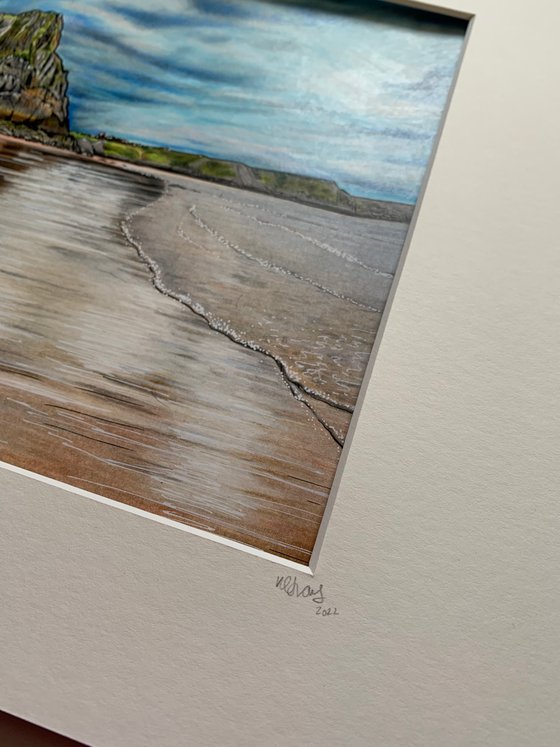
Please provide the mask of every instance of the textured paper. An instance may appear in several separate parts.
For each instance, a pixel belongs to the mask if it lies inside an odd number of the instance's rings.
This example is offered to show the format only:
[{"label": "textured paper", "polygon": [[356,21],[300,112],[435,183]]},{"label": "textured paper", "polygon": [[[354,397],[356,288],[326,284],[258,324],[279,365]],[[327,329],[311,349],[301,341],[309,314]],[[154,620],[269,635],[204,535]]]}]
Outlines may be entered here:
[{"label": "textured paper", "polygon": [[338,616],[318,617],[312,598],[291,596],[275,584],[285,567],[73,495],[10,471],[2,472],[0,707],[92,745],[359,745],[380,747],[472,745],[554,747],[560,739],[558,615],[559,514],[558,319],[557,179],[560,144],[557,108],[559,6],[550,0],[530,4],[517,0],[454,0],[454,11],[476,14],[455,93],[351,444],[314,577],[299,580],[322,588],[326,606],[337,606]]}]

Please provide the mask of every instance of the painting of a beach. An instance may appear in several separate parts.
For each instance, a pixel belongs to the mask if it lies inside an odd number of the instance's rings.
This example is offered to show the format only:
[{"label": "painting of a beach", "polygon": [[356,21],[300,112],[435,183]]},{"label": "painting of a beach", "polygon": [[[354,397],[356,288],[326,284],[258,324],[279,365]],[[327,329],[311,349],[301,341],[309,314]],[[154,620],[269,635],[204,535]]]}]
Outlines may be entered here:
[{"label": "painting of a beach", "polygon": [[165,519],[304,565],[309,564],[351,420],[457,68],[466,31],[463,21],[373,0],[172,0],[157,12],[148,0],[0,0],[0,461]]}]

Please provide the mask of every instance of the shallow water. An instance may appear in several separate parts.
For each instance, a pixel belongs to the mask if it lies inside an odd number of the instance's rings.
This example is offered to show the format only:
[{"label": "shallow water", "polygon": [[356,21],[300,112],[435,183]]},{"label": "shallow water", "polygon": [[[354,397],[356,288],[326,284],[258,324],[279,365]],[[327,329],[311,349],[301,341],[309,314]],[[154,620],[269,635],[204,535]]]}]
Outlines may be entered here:
[{"label": "shallow water", "polygon": [[[231,309],[231,326],[244,331],[236,310],[245,307],[246,287],[269,282],[275,291],[257,298],[279,298],[278,280],[299,286],[290,299],[292,315],[306,319],[308,293],[326,295],[329,303],[371,316],[376,314],[339,298],[352,292],[351,268],[364,272],[362,266],[339,255],[351,251],[358,262],[384,261],[378,287],[356,286],[356,298],[365,305],[383,302],[379,297],[398,257],[399,239],[384,242],[377,255],[358,240],[352,242],[337,215],[269,198],[257,201],[243,192],[174,177],[163,198],[161,180],[95,164],[5,146],[0,153],[0,429],[0,459],[96,493],[305,563],[309,560],[341,450],[322,421],[332,412],[332,427],[345,432],[349,415],[322,403],[300,401],[275,360],[243,346],[210,327],[204,318],[154,287],[152,272],[123,231],[128,226],[132,239],[166,266],[166,280],[185,296],[192,294],[216,316],[224,303]],[[182,223],[184,235],[196,243],[209,238],[195,250],[176,230],[175,213],[188,218],[193,204],[206,225],[216,226],[225,207],[232,211],[230,244],[241,240],[242,224],[272,218],[290,230],[262,226],[252,245],[261,258],[301,275],[308,273],[302,255],[312,238],[324,243],[326,229],[335,252],[323,249],[320,284],[332,284],[333,296],[288,273],[279,273],[233,250],[192,221]],[[246,265],[238,273],[238,306],[232,300],[234,274],[223,253]],[[275,334],[293,357],[297,347],[283,343],[293,332],[280,330]],[[367,237],[367,222],[355,221],[356,237]],[[327,266],[333,261],[346,269],[333,275]],[[291,244],[295,231],[308,237]],[[222,268],[222,294],[216,286]]]},{"label": "shallow water", "polygon": [[161,198],[131,215],[125,230],[149,262],[155,263],[163,289],[202,315],[214,327],[235,340],[266,353],[275,360],[296,391],[349,412],[353,410],[407,229],[406,224],[349,217],[270,197],[191,180],[188,185],[170,184]]}]

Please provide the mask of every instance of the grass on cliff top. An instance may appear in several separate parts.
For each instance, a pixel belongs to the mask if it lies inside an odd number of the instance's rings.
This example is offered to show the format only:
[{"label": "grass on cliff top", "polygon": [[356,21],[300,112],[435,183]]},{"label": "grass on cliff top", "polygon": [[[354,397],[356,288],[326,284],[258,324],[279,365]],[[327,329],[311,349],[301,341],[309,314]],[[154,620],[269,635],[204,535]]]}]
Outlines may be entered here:
[{"label": "grass on cliff top", "polygon": [[[233,181],[238,177],[233,163],[195,154],[180,152],[161,147],[145,146],[133,143],[111,140],[105,140],[104,145],[105,154],[110,157],[138,162],[150,163],[160,167],[185,171],[191,174],[223,181]],[[252,169],[255,179],[272,192],[303,196],[327,202],[336,201],[338,189],[334,183],[298,175],[257,169]]]},{"label": "grass on cliff top", "polygon": [[[131,162],[148,164],[161,168],[178,171],[196,177],[205,178],[226,183],[239,183],[239,176],[234,163],[197,154],[177,151],[163,147],[147,146],[127,141],[103,138],[104,155],[108,157]],[[263,191],[292,198],[315,201],[330,205],[336,205],[344,203],[344,194],[333,181],[270,170],[251,168],[253,186],[264,190]],[[99,141],[99,137],[73,132],[72,136],[76,139],[86,139],[92,142]]]},{"label": "grass on cliff top", "polygon": [[181,170],[193,174],[232,182],[236,177],[235,167],[230,163],[209,158],[201,155],[179,152],[168,149],[112,140],[104,140],[104,150],[106,156],[124,160],[147,163],[166,168]]},{"label": "grass on cliff top", "polygon": [[321,201],[330,202],[336,201],[338,190],[334,182],[294,174],[256,169],[254,171],[257,180],[267,188],[274,191],[294,195],[300,195],[309,198],[313,198]]}]

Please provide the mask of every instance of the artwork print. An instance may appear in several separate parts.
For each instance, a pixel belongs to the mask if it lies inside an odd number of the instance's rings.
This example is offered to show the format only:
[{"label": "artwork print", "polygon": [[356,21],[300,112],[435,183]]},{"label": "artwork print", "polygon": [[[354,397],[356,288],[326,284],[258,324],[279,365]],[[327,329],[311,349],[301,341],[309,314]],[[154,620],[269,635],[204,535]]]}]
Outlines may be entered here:
[{"label": "artwork print", "polygon": [[0,461],[130,508],[306,566],[310,562],[348,430],[455,74],[464,39],[464,22],[419,10],[372,1],[171,0],[158,8],[148,0],[0,0]]}]

